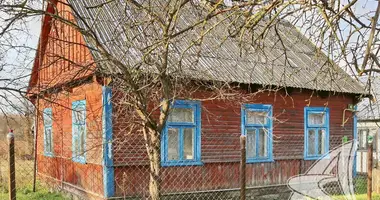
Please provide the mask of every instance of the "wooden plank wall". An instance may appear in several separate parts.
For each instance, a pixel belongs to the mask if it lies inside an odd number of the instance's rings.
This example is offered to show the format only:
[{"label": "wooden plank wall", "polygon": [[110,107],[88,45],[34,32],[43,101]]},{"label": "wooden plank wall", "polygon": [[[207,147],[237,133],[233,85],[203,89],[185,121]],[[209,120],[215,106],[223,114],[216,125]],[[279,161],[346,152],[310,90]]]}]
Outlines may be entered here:
[{"label": "wooden plank wall", "polygon": [[61,19],[52,19],[50,32],[48,35],[46,48],[42,57],[42,63],[38,71],[41,87],[41,89],[45,89],[53,87],[58,84],[61,84],[88,76],[93,73],[94,67],[92,55],[87,47],[83,37],[75,27],[68,23],[76,23],[69,7],[60,1],[56,5],[57,14]]},{"label": "wooden plank wall", "polygon": [[[330,150],[341,144],[342,136],[347,136],[352,140],[353,130],[353,122],[352,113],[346,111],[344,119],[343,114],[348,105],[353,103],[353,98],[347,95],[334,95],[323,98],[313,95],[309,90],[294,92],[289,96],[281,96],[281,92],[275,93],[263,93],[245,101],[232,101],[218,100],[202,101],[201,152],[201,159],[204,165],[198,166],[164,167],[162,177],[162,187],[164,191],[169,193],[174,192],[238,188],[238,181],[240,153],[239,138],[241,134],[241,120],[240,115],[242,103],[256,103],[273,105],[274,124],[273,129],[273,140],[274,162],[264,163],[247,164],[247,186],[263,186],[283,184],[292,176],[305,172],[313,162],[303,160],[304,144],[304,106],[330,107]],[[138,131],[126,133],[122,131],[130,124],[124,124],[123,116],[131,116],[123,114],[114,118],[114,152],[115,176],[118,195],[125,194],[142,194],[148,186],[149,177],[147,173],[148,161],[142,135]],[[342,121],[347,121],[343,127]]]},{"label": "wooden plank wall", "polygon": [[[64,91],[54,95],[48,96],[40,100],[40,107],[39,112],[42,113],[44,108],[52,108],[53,118],[53,127],[52,131],[53,141],[53,157],[44,155],[44,136],[43,121],[40,117],[39,126],[37,152],[38,172],[40,177],[48,177],[55,180],[60,184],[64,183],[68,183],[84,190],[98,194],[103,195],[103,178],[102,153],[102,89],[100,85],[96,83],[88,83],[75,88],[70,92]],[[72,161],[72,102],[78,100],[86,100],[86,163],[80,163]]]}]

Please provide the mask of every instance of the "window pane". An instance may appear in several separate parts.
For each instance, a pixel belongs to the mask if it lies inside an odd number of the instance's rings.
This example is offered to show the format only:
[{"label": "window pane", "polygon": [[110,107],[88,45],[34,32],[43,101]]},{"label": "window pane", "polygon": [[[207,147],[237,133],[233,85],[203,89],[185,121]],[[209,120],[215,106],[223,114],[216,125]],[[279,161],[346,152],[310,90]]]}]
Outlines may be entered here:
[{"label": "window pane", "polygon": [[79,141],[78,137],[75,137],[74,140],[74,146],[73,157],[75,157],[79,156],[79,152],[78,154],[79,148]]},{"label": "window pane", "polygon": [[45,129],[45,135],[46,143],[46,147],[45,151],[50,153],[51,151],[52,153],[52,146],[51,148],[52,144],[51,131],[51,130],[52,129],[49,128]]},{"label": "window pane", "polygon": [[361,149],[367,149],[367,143],[368,131],[366,130],[360,130],[359,133],[358,137],[359,147]]},{"label": "window pane", "polygon": [[80,155],[84,155],[85,151],[85,128],[84,126],[80,126],[79,129],[80,138],[79,143],[79,153]]},{"label": "window pane", "polygon": [[80,124],[84,124],[85,122],[85,111],[83,110],[77,110],[79,111],[74,111],[74,118],[75,122],[74,123]]},{"label": "window pane", "polygon": [[324,125],[325,123],[325,113],[309,113],[308,120],[309,125]]},{"label": "window pane", "polygon": [[48,133],[48,139],[49,145],[48,143],[49,151],[50,152],[52,152],[52,141],[53,143],[52,138],[52,130],[51,129],[47,129],[49,130]]},{"label": "window pane", "polygon": [[46,111],[46,113],[44,113],[43,117],[44,125],[47,126],[51,126],[52,124],[52,115],[51,113]]},{"label": "window pane", "polygon": [[47,151],[46,146],[47,148],[47,142],[48,144],[47,140],[47,136],[46,131],[45,129],[44,136],[44,145],[45,151]]},{"label": "window pane", "polygon": [[175,108],[173,109],[172,109],[169,115],[168,120],[170,122],[194,122],[194,114],[193,109],[189,108]]},{"label": "window pane", "polygon": [[377,137],[375,136],[373,136],[373,148],[374,152],[377,148],[376,149],[377,145]]},{"label": "window pane", "polygon": [[248,158],[256,157],[256,130],[254,129],[251,129],[247,130],[247,143],[246,148],[247,152],[246,153]]},{"label": "window pane", "polygon": [[267,122],[267,120],[268,112],[260,111],[256,111],[246,110],[246,116],[248,125],[249,124],[266,124]]},{"label": "window pane", "polygon": [[326,144],[326,136],[325,132],[326,133],[325,129],[319,129],[318,132],[318,143],[319,145],[318,150],[318,154],[322,155],[323,154],[327,152],[325,152]]},{"label": "window pane", "polygon": [[44,125],[47,126],[51,126],[52,124],[52,120],[50,116],[49,115],[45,115],[44,118]]},{"label": "window pane", "polygon": [[185,128],[184,131],[184,156],[183,154],[185,160],[190,160],[194,159],[194,143],[193,145],[194,137],[194,128]]},{"label": "window pane", "polygon": [[179,148],[178,150],[179,142],[179,138],[178,133],[179,135],[179,129],[170,128],[169,130],[168,128],[168,160],[178,160],[179,158]]},{"label": "window pane", "polygon": [[316,139],[316,134],[315,129],[309,129],[308,132],[308,155],[315,155],[316,153],[315,145]]},{"label": "window pane", "polygon": [[268,140],[267,130],[265,129],[258,129],[259,131],[259,157],[267,157],[267,138]]}]

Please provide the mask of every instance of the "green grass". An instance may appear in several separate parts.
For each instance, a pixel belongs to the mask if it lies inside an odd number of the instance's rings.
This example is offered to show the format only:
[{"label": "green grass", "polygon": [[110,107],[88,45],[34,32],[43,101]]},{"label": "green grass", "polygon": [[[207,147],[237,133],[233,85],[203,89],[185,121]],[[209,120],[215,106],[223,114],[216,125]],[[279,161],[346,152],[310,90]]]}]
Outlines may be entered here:
[{"label": "green grass", "polygon": [[[16,185],[17,189],[22,189],[30,187],[31,184],[32,186],[33,180],[33,160],[29,160],[17,159],[17,157],[15,161],[16,179]],[[4,159],[0,161],[0,193],[3,193],[8,191],[8,165],[7,161]]]},{"label": "green grass", "polygon": [[[67,200],[62,195],[56,192],[51,192],[47,189],[37,182],[36,186],[37,190],[36,192],[32,192],[33,170],[33,160],[28,160],[16,159],[16,185],[17,195],[16,193],[17,200]],[[0,199],[8,199],[8,167],[7,163],[5,159],[1,160],[0,158]]]},{"label": "green grass", "polygon": [[358,176],[354,179],[355,193],[358,194],[366,194],[367,192],[367,177],[359,176]]},{"label": "green grass", "polygon": [[[50,192],[46,189],[42,189],[42,188],[34,192],[33,192],[29,189],[18,190],[16,195],[17,199],[18,200],[68,200],[60,194],[56,192]],[[7,199],[9,194],[7,193],[0,193],[0,199]]]},{"label": "green grass", "polygon": [[[358,194],[360,195],[356,195],[356,200],[367,200],[367,194]],[[345,200],[347,199],[343,196],[333,196],[332,199],[335,200]],[[380,195],[378,194],[373,194],[372,197],[373,200],[380,200]]]}]

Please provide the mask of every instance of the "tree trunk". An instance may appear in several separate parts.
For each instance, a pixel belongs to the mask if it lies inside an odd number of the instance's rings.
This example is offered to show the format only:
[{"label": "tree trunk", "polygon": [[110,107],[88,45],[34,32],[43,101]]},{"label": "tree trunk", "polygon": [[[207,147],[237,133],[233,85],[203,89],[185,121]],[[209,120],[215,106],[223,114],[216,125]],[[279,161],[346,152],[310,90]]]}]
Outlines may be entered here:
[{"label": "tree trunk", "polygon": [[144,131],[144,135],[146,142],[146,146],[149,158],[150,166],[150,171],[149,190],[150,198],[153,200],[159,200],[160,198],[160,186],[161,182],[160,175],[161,170],[160,169],[160,134],[156,131],[152,129],[145,127]]}]

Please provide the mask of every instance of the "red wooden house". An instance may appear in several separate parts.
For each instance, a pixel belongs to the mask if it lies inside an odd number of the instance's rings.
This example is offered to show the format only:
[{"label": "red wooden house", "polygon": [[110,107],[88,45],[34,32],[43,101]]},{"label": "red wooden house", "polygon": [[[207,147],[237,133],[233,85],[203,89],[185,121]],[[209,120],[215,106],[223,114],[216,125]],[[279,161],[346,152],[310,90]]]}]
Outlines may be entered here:
[{"label": "red wooden house", "polygon": [[[278,88],[277,92],[266,90],[239,103],[221,99],[198,101],[188,100],[207,97],[210,91],[201,89],[190,96],[184,96],[175,101],[161,140],[162,193],[168,195],[189,195],[195,198],[198,193],[224,199],[239,187],[239,170],[240,152],[239,139],[242,134],[247,136],[247,186],[254,189],[269,186],[268,191],[275,193],[274,188],[286,184],[289,177],[302,173],[319,157],[341,143],[342,136],[355,137],[353,107],[365,93],[363,88],[339,67],[327,66],[315,60],[316,48],[291,25],[284,23],[281,30],[293,68],[283,66],[280,49],[270,48],[266,50],[267,61],[256,55],[249,55],[238,59],[230,58],[239,52],[239,45],[233,40],[218,41],[222,36],[217,33],[209,45],[222,47],[201,56],[193,69],[184,73],[190,78],[231,83],[237,85],[242,96],[251,92],[247,89],[253,86],[257,88],[270,86]],[[46,15],[44,19],[37,53],[29,86],[30,97],[43,117],[38,120],[37,130],[38,174],[42,181],[86,198],[103,199],[114,197],[133,197],[142,198],[147,195],[149,169],[142,134],[127,134],[117,127],[129,116],[116,116],[117,108],[112,109],[112,87],[107,79],[100,78],[95,74],[101,56],[92,46],[91,40],[70,26]],[[114,47],[111,41],[122,41],[122,38],[108,38],[120,30],[110,21],[126,19],[128,14],[117,1],[103,5],[101,0],[87,1],[68,1],[72,8],[61,3],[50,3],[46,9],[85,28],[96,18],[101,19],[95,26],[96,33],[104,44],[110,43],[109,49]],[[275,46],[276,42],[269,39],[265,42]],[[137,58],[124,54],[130,61]],[[73,16],[72,7],[77,11]],[[123,50],[121,44],[118,49]]]}]

